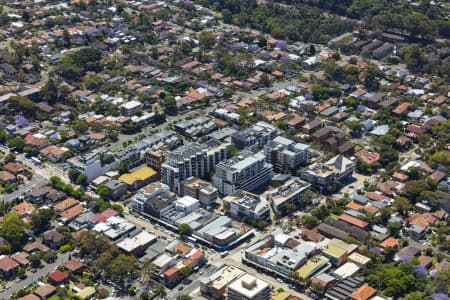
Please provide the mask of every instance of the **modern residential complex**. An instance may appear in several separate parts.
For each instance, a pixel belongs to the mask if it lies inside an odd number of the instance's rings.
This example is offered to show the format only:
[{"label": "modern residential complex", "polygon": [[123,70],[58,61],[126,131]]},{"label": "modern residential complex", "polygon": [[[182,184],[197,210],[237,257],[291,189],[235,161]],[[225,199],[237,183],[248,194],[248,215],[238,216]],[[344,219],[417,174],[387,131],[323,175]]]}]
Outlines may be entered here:
[{"label": "modern residential complex", "polygon": [[294,170],[298,167],[307,164],[309,159],[310,153],[310,146],[305,144],[300,143],[296,143],[289,139],[279,136],[274,139],[268,142],[264,147],[265,161],[273,165],[274,171],[278,172],[284,170]]},{"label": "modern residential complex", "polygon": [[242,149],[246,148],[255,149],[262,149],[268,142],[276,137],[281,135],[281,131],[274,126],[265,122],[261,121],[244,130],[235,133],[231,135],[232,144],[235,146]]},{"label": "modern residential complex", "polygon": [[356,164],[342,155],[337,155],[324,163],[316,163],[310,166],[305,170],[301,174],[301,178],[305,180],[311,184],[313,188],[315,188],[321,192],[326,192],[329,187],[334,184],[338,183],[338,182],[342,184],[345,180],[351,177],[354,170],[355,170]]},{"label": "modern residential complex", "polygon": [[179,187],[180,182],[192,176],[200,178],[204,178],[208,177],[218,163],[224,160],[228,157],[228,150],[229,144],[222,143],[215,140],[210,140],[204,144],[191,143],[180,147],[168,153],[166,158],[166,162],[162,165],[161,176],[161,180],[173,190],[179,191],[180,185]]},{"label": "modern residential complex", "polygon": [[273,175],[271,164],[266,163],[264,155],[260,152],[256,154],[248,150],[243,150],[231,159],[221,162],[216,165],[215,172],[213,179],[214,186],[218,189],[221,194],[229,195],[239,189],[242,189],[248,191],[255,191],[263,187],[269,183]]}]

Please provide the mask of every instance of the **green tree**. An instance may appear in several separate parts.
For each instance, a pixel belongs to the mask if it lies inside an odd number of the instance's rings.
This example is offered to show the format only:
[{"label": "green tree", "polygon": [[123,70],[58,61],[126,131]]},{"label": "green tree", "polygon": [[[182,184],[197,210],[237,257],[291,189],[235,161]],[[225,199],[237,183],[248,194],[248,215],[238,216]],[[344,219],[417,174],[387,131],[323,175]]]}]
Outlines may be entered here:
[{"label": "green tree", "polygon": [[392,205],[400,214],[405,215],[409,212],[408,211],[412,208],[412,206],[410,202],[407,198],[398,196],[400,197],[396,197]]},{"label": "green tree", "polygon": [[423,68],[427,61],[423,53],[419,47],[415,46],[409,46],[402,48],[400,51],[400,55],[405,63],[406,63],[407,67],[411,72],[416,73],[422,71]]},{"label": "green tree", "polygon": [[5,142],[6,142],[7,138],[7,135],[5,130],[2,126],[0,129],[0,144],[1,144]]},{"label": "green tree", "polygon": [[34,211],[31,215],[31,225],[34,230],[38,232],[43,232],[49,229],[50,223],[54,215],[52,210],[43,208],[45,209],[38,209]]},{"label": "green tree", "polygon": [[87,176],[87,175],[82,173],[78,175],[76,180],[76,184],[79,185],[86,186],[88,177]]},{"label": "green tree", "polygon": [[25,146],[25,142],[22,138],[18,137],[14,137],[8,140],[8,146],[13,149],[18,150],[16,151],[22,152]]},{"label": "green tree", "polygon": [[96,192],[101,198],[105,199],[109,197],[109,189],[104,185],[99,185],[96,190]]},{"label": "green tree", "polygon": [[75,182],[80,174],[82,174],[79,171],[72,168],[70,170],[69,168],[68,175],[69,179],[73,182]]},{"label": "green tree", "polygon": [[51,105],[53,105],[57,102],[58,98],[58,88],[56,83],[54,79],[50,78],[42,88],[40,94],[42,99]]},{"label": "green tree", "polygon": [[188,295],[185,294],[177,296],[176,300],[193,300],[191,299],[193,298]]},{"label": "green tree", "polygon": [[124,173],[128,172],[128,166],[126,162],[122,161],[119,164],[118,170],[120,174],[124,174]]},{"label": "green tree", "polygon": [[267,74],[263,73],[265,74],[261,75],[260,80],[261,84],[265,87],[269,87],[271,84],[271,82]]},{"label": "green tree", "polygon": [[188,277],[192,272],[192,268],[189,266],[187,266],[180,269],[181,274],[182,272],[183,277]]},{"label": "green tree", "polygon": [[191,229],[189,225],[187,224],[180,224],[178,228],[178,231],[180,235],[190,235],[191,233]]},{"label": "green tree", "polygon": [[166,296],[167,293],[165,288],[164,285],[160,284],[156,286],[155,290],[155,294],[160,297],[162,297]]},{"label": "green tree", "polygon": [[37,268],[41,265],[41,261],[40,257],[38,253],[34,253],[30,255],[29,260],[31,264],[31,265],[33,268]]},{"label": "green tree", "polygon": [[199,37],[199,47],[204,50],[208,50],[212,48],[213,47],[215,43],[215,39],[213,33],[208,31],[202,31]]},{"label": "green tree", "polygon": [[89,127],[89,126],[85,121],[79,120],[75,120],[72,124],[72,128],[74,129],[76,133],[80,135],[84,134],[88,131]]},{"label": "green tree", "polygon": [[365,87],[371,90],[377,90],[379,86],[379,77],[381,76],[381,72],[375,64],[369,64],[365,69],[363,73],[364,83]]},{"label": "green tree", "polygon": [[8,241],[12,246],[13,250],[19,249],[26,241],[27,236],[26,231],[29,227],[20,217],[20,216],[14,213],[8,213],[3,217],[3,221],[0,227],[0,235]]},{"label": "green tree", "polygon": [[313,228],[319,225],[321,220],[316,217],[308,215],[306,215],[302,217],[301,221],[304,226],[309,228]]}]

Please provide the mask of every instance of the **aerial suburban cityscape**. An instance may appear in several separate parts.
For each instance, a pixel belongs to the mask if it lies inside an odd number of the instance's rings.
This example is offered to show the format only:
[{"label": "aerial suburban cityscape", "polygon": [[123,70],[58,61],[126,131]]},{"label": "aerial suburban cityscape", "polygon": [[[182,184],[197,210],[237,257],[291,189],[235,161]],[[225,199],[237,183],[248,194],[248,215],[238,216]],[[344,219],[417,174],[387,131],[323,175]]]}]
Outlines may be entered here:
[{"label": "aerial suburban cityscape", "polygon": [[204,300],[450,300],[450,1],[443,0],[22,0],[0,0],[0,299],[27,300],[117,299]]}]

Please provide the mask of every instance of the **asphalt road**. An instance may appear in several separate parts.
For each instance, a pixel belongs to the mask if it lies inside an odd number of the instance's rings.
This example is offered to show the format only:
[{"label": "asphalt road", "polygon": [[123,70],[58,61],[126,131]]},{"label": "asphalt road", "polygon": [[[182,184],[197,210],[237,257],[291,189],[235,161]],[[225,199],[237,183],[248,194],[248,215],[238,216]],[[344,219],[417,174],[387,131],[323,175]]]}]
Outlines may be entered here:
[{"label": "asphalt road", "polygon": [[26,193],[32,189],[36,187],[42,186],[46,184],[48,180],[38,175],[34,175],[32,179],[26,184],[22,185],[16,190],[9,194],[3,196],[1,199],[4,203],[8,203],[12,201],[16,198],[19,197],[24,193]]},{"label": "asphalt road", "polygon": [[0,299],[10,299],[13,294],[18,291],[37,282],[40,278],[46,276],[53,271],[59,266],[65,264],[69,259],[69,252],[62,254],[58,252],[58,256],[55,262],[49,264],[43,263],[44,266],[36,271],[35,273],[27,272],[27,277],[23,280],[17,283],[11,282],[11,287],[0,293]]}]

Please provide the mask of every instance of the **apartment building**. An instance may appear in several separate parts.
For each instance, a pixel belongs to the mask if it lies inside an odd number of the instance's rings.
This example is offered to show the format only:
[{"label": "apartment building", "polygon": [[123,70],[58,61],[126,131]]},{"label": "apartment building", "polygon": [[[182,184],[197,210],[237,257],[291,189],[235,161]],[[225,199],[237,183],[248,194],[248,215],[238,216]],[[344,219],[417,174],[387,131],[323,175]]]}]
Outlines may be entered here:
[{"label": "apartment building", "polygon": [[272,166],[266,162],[264,154],[260,152],[256,154],[248,150],[243,150],[231,159],[221,162],[216,165],[216,171],[213,179],[213,183],[220,193],[228,195],[239,189],[252,192],[260,189],[269,183],[273,175]]},{"label": "apartment building", "polygon": [[261,149],[271,140],[282,134],[281,130],[274,126],[264,121],[260,121],[245,130],[234,133],[231,137],[232,144],[237,147],[242,149],[246,148],[255,149]]},{"label": "apartment building", "polygon": [[337,155],[324,163],[317,163],[312,165],[305,170],[301,174],[301,178],[305,180],[310,183],[313,187],[321,192],[326,192],[328,187],[338,182],[342,183],[344,181],[350,177],[355,169],[356,164],[342,155]]},{"label": "apartment building", "polygon": [[190,177],[207,178],[214,169],[214,166],[228,157],[228,152],[229,144],[219,142],[219,141],[212,139],[203,144],[193,143],[182,146],[172,151],[167,154],[166,161],[161,167],[161,180],[170,187],[173,191],[179,191],[180,187],[180,182]]},{"label": "apartment building", "polygon": [[306,165],[308,163],[310,155],[310,146],[305,144],[300,143],[296,143],[289,139],[279,136],[274,139],[268,142],[264,147],[264,151],[266,162],[271,163],[275,171],[288,170],[293,170],[302,165]]}]

